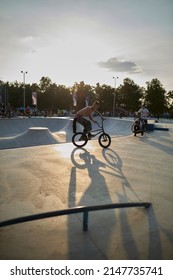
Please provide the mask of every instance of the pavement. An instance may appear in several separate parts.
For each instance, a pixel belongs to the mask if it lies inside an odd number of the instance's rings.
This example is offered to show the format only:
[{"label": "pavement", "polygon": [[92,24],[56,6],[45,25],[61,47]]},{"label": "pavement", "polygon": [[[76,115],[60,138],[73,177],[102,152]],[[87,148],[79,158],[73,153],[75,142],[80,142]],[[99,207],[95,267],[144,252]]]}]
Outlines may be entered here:
[{"label": "pavement", "polygon": [[172,189],[173,175],[172,169],[173,163],[173,123],[160,120],[158,126],[169,130],[157,130],[134,137],[131,130],[132,119],[126,119],[108,118],[105,122],[105,131],[111,135],[112,141],[110,148],[102,149],[99,145],[97,139],[90,140],[84,148],[77,148],[71,143],[72,129],[72,118],[39,118],[19,119],[0,119],[0,221],[6,220],[18,217],[57,210],[66,209],[71,207],[130,202],[151,202],[151,208],[127,208],[89,212],[88,231],[84,232],[82,229],[83,217],[81,213],[28,222],[0,228],[0,260],[24,260],[28,259],[63,260],[91,259],[100,260],[139,260],[162,260],[173,259],[173,193]]}]

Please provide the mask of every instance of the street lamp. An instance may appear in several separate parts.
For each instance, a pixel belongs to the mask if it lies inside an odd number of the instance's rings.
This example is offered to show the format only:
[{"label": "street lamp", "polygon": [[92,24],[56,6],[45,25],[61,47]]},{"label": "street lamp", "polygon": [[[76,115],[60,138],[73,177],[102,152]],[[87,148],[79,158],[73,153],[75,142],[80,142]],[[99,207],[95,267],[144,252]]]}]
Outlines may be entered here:
[{"label": "street lamp", "polygon": [[116,79],[118,79],[118,77],[113,77],[114,81],[114,92],[113,105],[113,116],[115,116],[115,100],[116,86]]},{"label": "street lamp", "polygon": [[23,72],[25,71],[21,71],[21,72],[23,75],[23,112],[25,115],[25,76],[27,73],[27,71]]}]

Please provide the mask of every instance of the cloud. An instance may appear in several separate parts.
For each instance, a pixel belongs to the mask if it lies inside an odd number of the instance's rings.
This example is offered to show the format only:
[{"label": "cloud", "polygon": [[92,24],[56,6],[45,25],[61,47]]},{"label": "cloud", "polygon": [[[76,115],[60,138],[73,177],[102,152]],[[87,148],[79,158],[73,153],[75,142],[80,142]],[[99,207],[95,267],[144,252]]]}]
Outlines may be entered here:
[{"label": "cloud", "polygon": [[103,62],[99,62],[97,63],[99,67],[106,68],[110,71],[115,72],[124,72],[132,74],[133,73],[137,74],[142,72],[141,68],[134,62],[129,61],[121,60],[115,57],[111,58],[110,57],[107,61]]}]

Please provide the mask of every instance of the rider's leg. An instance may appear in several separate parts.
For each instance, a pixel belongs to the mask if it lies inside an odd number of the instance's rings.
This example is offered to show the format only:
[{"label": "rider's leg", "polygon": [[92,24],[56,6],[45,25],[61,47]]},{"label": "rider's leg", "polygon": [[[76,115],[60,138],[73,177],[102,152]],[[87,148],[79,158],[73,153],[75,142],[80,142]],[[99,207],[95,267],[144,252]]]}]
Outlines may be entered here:
[{"label": "rider's leg", "polygon": [[88,120],[84,119],[83,126],[84,124],[84,133],[86,134],[88,134],[86,133],[91,134],[92,126],[91,127],[91,122]]},{"label": "rider's leg", "polygon": [[91,140],[94,135],[91,134],[92,126],[90,121],[88,120],[86,120],[85,123],[84,133],[87,134],[88,134],[88,140]]},{"label": "rider's leg", "polygon": [[73,123],[73,133],[76,133],[76,124],[77,120],[78,119],[74,118]]},{"label": "rider's leg", "polygon": [[147,131],[147,119],[143,119],[144,123],[145,131]]},{"label": "rider's leg", "polygon": [[88,120],[82,117],[81,117],[77,119],[77,122],[81,124],[81,126],[82,124],[84,128],[83,131],[85,134],[90,133],[90,132],[92,129],[91,122]]},{"label": "rider's leg", "polygon": [[[78,117],[80,118],[77,118],[77,122],[81,124],[82,126],[83,124],[84,130],[83,128],[83,133],[87,135],[88,134],[89,135],[90,134],[91,135],[90,131],[92,130],[91,122],[88,120],[82,117]],[[80,140],[86,140],[84,139],[83,139],[82,135]]]}]

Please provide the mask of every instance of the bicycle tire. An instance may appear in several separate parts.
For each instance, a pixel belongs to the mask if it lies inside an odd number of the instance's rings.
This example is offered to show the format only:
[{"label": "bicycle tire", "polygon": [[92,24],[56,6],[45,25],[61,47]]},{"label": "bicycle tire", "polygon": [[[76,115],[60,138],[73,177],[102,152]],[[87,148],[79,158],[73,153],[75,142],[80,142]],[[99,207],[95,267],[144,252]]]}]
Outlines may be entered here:
[{"label": "bicycle tire", "polygon": [[98,139],[98,141],[101,147],[105,148],[109,147],[111,143],[111,139],[110,135],[106,133],[102,133],[102,135],[101,133]]},{"label": "bicycle tire", "polygon": [[[77,147],[82,147],[86,145],[88,141],[88,139],[86,135],[87,134],[85,134],[81,132],[79,132],[75,133],[72,137],[72,143]],[[83,139],[84,140],[80,140],[81,136]]]},{"label": "bicycle tire", "polygon": [[131,130],[134,134],[136,131],[139,131],[139,129],[137,125],[136,124],[132,124],[131,129]]},{"label": "bicycle tire", "polygon": [[134,126],[136,125],[132,124],[131,129],[131,130],[134,134],[135,131]]},{"label": "bicycle tire", "polygon": [[87,150],[85,148],[81,147],[77,147],[72,151],[71,156],[71,160],[74,166],[80,169],[86,169],[88,165],[89,163],[90,165],[91,160],[91,156]]}]

